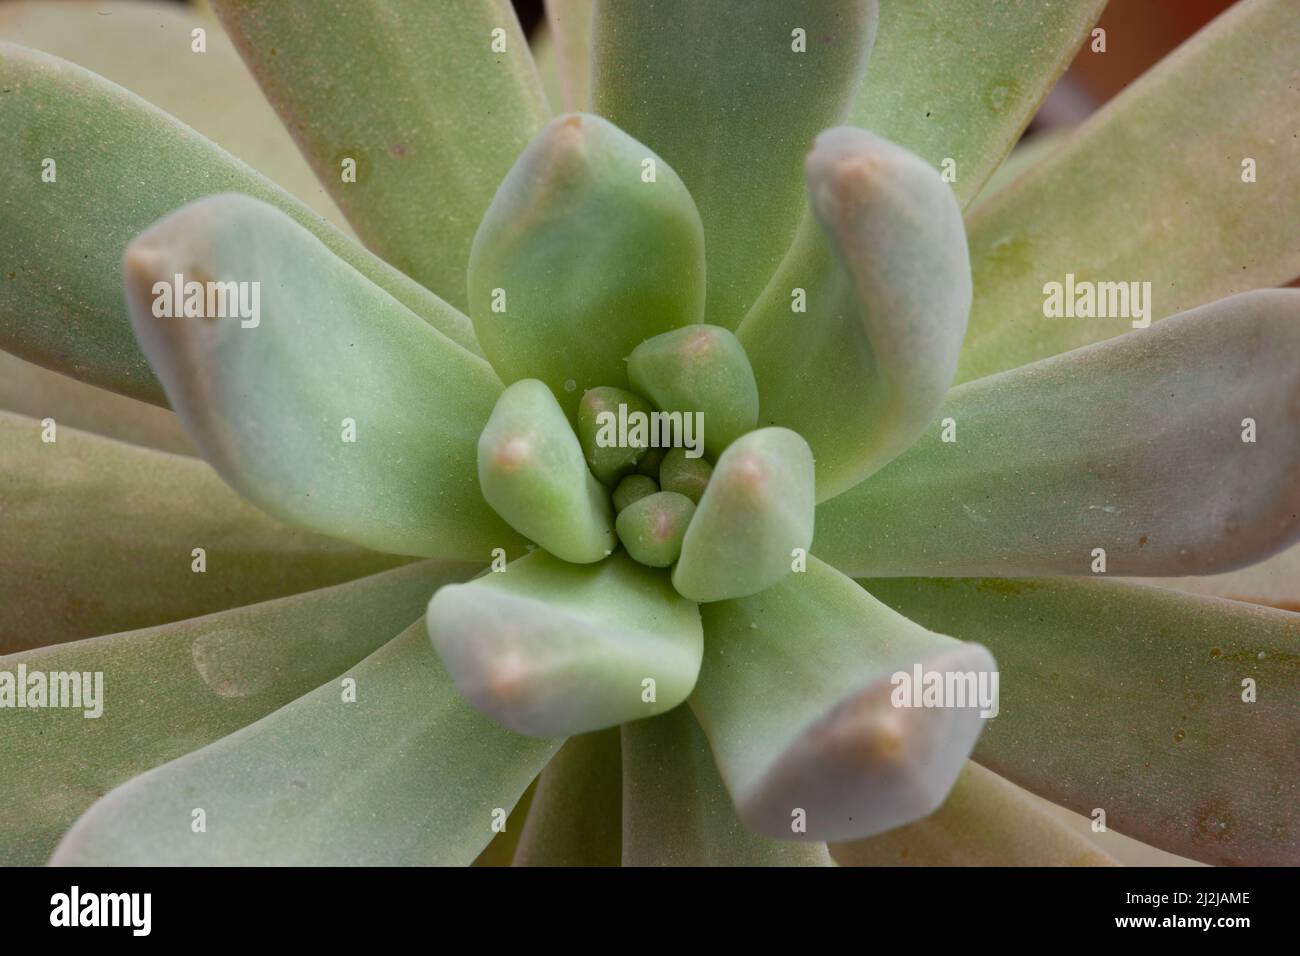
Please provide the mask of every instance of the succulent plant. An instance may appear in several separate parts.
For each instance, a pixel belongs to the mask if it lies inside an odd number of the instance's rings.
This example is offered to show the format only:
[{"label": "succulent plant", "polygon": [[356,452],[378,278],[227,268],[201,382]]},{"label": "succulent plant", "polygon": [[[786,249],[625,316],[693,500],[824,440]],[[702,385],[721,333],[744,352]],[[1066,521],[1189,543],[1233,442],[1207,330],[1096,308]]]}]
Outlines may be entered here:
[{"label": "succulent plant", "polygon": [[[1296,539],[1300,537],[1300,291],[1272,288],[1296,277],[1296,16],[1286,0],[1241,2],[1049,151],[1002,161],[1099,16],[1102,0],[1006,4],[853,0],[555,0],[537,62],[506,0],[422,2],[211,0],[219,19],[117,3],[0,13],[6,36],[89,37],[90,66],[113,73],[112,37],[149,35],[152,71],[124,78],[182,118],[46,51],[0,44],[0,345],[8,352],[0,427],[0,797],[0,861],[19,863],[791,864],[1114,863],[1024,789],[1146,843],[1208,863],[1297,863],[1297,670]],[[701,431],[670,449],[643,434],[603,440],[600,429],[628,413]],[[307,186],[230,50],[232,42],[319,180]],[[273,171],[285,189],[201,135],[228,116],[229,147]],[[167,102],[190,76],[218,109]],[[1084,286],[1126,310],[1082,306]],[[1069,301],[1059,318],[1044,303],[1053,284]]]}]

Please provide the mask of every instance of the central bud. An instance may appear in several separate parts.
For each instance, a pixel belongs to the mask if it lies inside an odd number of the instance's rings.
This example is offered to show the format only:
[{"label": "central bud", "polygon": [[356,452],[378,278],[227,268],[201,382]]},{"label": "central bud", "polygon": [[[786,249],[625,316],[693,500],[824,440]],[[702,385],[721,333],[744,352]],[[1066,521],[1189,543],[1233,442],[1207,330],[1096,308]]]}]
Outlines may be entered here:
[{"label": "central bud", "polygon": [[552,391],[536,378],[516,382],[504,391],[480,437],[478,459],[480,484],[487,501],[512,527],[558,557],[577,564],[599,561],[620,544],[634,561],[651,568],[673,568],[672,582],[680,594],[698,602],[745,596],[769,586],[797,565],[811,542],[814,504],[812,457],[804,439],[784,428],[758,429],[758,390],[744,349],[730,331],[709,325],[690,325],[644,340],[627,358],[628,388],[602,386],[585,390],[576,412],[576,434]]},{"label": "central bud", "polygon": [[703,457],[704,414],[699,411],[657,410],[638,394],[613,387],[598,387],[584,393],[578,409],[578,436],[591,472],[613,491],[617,536],[631,558],[650,567],[667,568],[677,561],[690,520],[707,484],[713,466]]}]

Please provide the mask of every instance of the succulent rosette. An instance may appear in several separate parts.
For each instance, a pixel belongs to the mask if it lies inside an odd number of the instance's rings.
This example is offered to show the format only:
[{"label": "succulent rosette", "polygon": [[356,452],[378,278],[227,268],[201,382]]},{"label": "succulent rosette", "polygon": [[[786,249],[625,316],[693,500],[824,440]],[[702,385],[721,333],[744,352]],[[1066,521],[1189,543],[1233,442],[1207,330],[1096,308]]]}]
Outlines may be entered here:
[{"label": "succulent rosette", "polygon": [[[619,864],[1115,863],[1031,792],[1155,847],[1213,864],[1297,862],[1297,555],[1300,532],[1300,291],[1279,288],[1300,273],[1295,213],[1297,17],[1282,0],[1241,2],[1050,150],[1007,153],[1100,14],[1100,0],[1008,4],[793,0],[557,0],[534,51],[505,0],[421,2],[211,0],[218,19],[118,3],[92,28],[81,5],[1,13],[1,59],[0,338],[10,384],[0,390],[0,673],[101,675],[101,715],[35,703],[0,712],[1,791],[0,861],[87,864],[437,863]],[[149,72],[88,62],[179,116],[55,55],[81,33],[153,46]],[[1099,290],[1054,318],[1043,299],[1052,285]]]}]

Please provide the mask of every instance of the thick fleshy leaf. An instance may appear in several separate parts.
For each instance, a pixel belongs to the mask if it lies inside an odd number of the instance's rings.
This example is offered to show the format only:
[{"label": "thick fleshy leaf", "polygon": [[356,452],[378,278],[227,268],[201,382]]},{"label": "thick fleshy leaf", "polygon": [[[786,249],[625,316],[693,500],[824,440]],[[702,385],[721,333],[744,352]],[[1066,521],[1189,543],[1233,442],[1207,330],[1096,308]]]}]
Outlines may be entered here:
[{"label": "thick fleshy leaf", "polygon": [[552,37],[558,62],[564,109],[571,111],[587,110],[589,100],[591,57],[591,35],[595,4],[594,0],[545,0],[546,19]]},{"label": "thick fleshy leaf", "polygon": [[[695,442],[702,440],[709,457],[716,459],[735,440],[755,427],[758,418],[759,398],[753,371],[743,346],[729,330],[714,325],[703,325],[667,332],[642,342],[627,357],[628,377],[634,389],[645,396],[664,412],[696,416],[700,424],[695,430]],[[696,457],[700,452],[698,446],[691,450]],[[683,422],[683,438],[687,427]]]},{"label": "thick fleshy leaf", "polygon": [[[561,743],[511,734],[466,706],[432,652],[421,620],[343,675],[354,680],[355,701],[335,679],[230,736],[135,778],[97,801],[64,838],[50,861],[56,865],[464,865],[471,862],[493,837],[493,820],[509,810]],[[196,830],[199,809],[206,829]]]},{"label": "thick fleshy leaf", "polygon": [[52,444],[41,440],[48,431],[36,420],[0,412],[0,595],[0,653],[161,624],[342,582],[403,563],[401,558],[358,550],[320,536],[292,530],[240,500],[202,460],[140,448],[56,425]]},{"label": "thick fleshy leaf", "polygon": [[1112,582],[1061,580],[874,579],[865,583],[881,600],[924,625],[986,644],[996,653],[1004,674],[1000,713],[989,725],[975,752],[981,764],[1036,793],[1094,819],[1096,809],[1104,810],[1106,827],[1184,856],[1216,864],[1295,865],[1300,859],[1300,754],[1294,744],[1300,734],[1300,681],[1295,654],[1300,632],[1300,614]]},{"label": "thick fleshy leaf", "polygon": [[1300,612],[1300,545],[1293,546],[1265,560],[1236,571],[1215,575],[1151,579],[1133,578],[1132,583],[1155,585],[1194,594],[1220,597],[1270,606],[1285,610]]},{"label": "thick fleshy leaf", "polygon": [[623,755],[623,866],[831,866],[825,844],[768,839],[753,832],[739,819],[719,774],[707,741],[689,707],[679,707],[655,719],[627,724],[621,728]]},{"label": "thick fleshy leaf", "polygon": [[[288,131],[263,96],[226,34],[209,11],[202,6],[114,0],[9,0],[0,5],[0,40],[40,50],[81,66],[145,99],[258,170],[340,228],[347,229],[346,221],[297,150]],[[204,53],[194,53],[194,29],[204,29]]]},{"label": "thick fleshy leaf", "polygon": [[602,563],[573,566],[540,550],[467,584],[443,587],[433,596],[427,616],[430,636],[461,693],[479,710],[515,731],[535,736],[564,736],[597,730],[660,713],[681,703],[694,687],[702,655],[702,633],[697,606],[673,592],[667,573],[639,565],[620,550]]},{"label": "thick fleshy leaf", "polygon": [[[6,90],[0,134],[0,261],[0,348],[96,385],[156,404],[165,404],[164,394],[134,340],[122,296],[121,257],[129,241],[164,214],[198,197],[231,189],[251,194],[284,210],[345,261],[436,328],[467,347],[476,348],[468,319],[338,231],[281,189],[176,120],[120,88],[76,66],[32,50],[0,42],[0,82]],[[57,178],[49,183],[41,178],[47,169]]]},{"label": "thick fleshy leaf", "polygon": [[843,866],[1115,866],[1116,861],[1041,809],[1024,791],[979,765],[969,761],[942,806],[929,816],[904,827],[858,841],[833,845],[830,849],[837,863]]},{"label": "thick fleshy leaf", "polygon": [[704,308],[704,248],[699,213],[677,174],[652,151],[603,119],[585,114],[567,114],[548,123],[518,159],[496,193],[475,236],[469,263],[469,308],[482,349],[506,383],[533,376],[547,383],[573,418],[585,390],[601,386],[628,387],[625,358],[644,339],[678,326],[702,321]]},{"label": "thick fleshy leaf", "polygon": [[649,432],[637,435],[627,434],[628,441],[620,444],[617,428],[619,421],[635,421],[642,415],[648,423],[653,408],[640,396],[628,391],[607,386],[601,386],[586,391],[580,401],[577,418],[577,432],[587,464],[594,476],[607,485],[616,486],[621,478],[634,470],[638,461],[649,445]]},{"label": "thick fleshy leaf", "polygon": [[620,512],[642,498],[656,493],[660,490],[655,480],[647,476],[639,474],[632,474],[623,479],[615,489],[612,496],[615,511]]},{"label": "thick fleshy leaf", "polygon": [[477,466],[479,482],[484,498],[514,529],[563,560],[578,563],[591,563],[607,557],[617,545],[609,491],[588,470],[582,447],[550,389],[537,379],[524,379],[506,388],[499,398],[478,441]]},{"label": "thick fleshy leaf", "polygon": [[597,5],[593,29],[592,109],[655,150],[677,169],[700,208],[708,250],[708,322],[735,329],[775,269],[792,238],[805,202],[799,174],[803,157],[816,133],[840,121],[861,80],[876,27],[876,0],[711,0],[664,0],[654,3],[610,3]]},{"label": "thick fleshy leaf", "polygon": [[684,448],[676,447],[667,451],[659,467],[659,484],[664,491],[677,493],[686,497],[694,504],[698,504],[704,493],[712,476],[713,467],[704,457],[694,458],[688,457]]},{"label": "thick fleshy leaf", "polygon": [[[133,327],[173,406],[208,461],[244,496],[287,522],[392,553],[487,560],[496,547],[518,547],[522,542],[484,501],[476,478],[475,448],[501,386],[489,366],[426,326],[413,312],[362,276],[284,213],[247,196],[219,195],[193,203],[162,220],[133,241],[123,262]],[[183,281],[207,284],[207,303],[198,303],[199,315],[158,315],[193,303],[172,290]],[[213,287],[237,284],[241,306],[214,301]]]},{"label": "thick fleshy leaf", "polygon": [[75,379],[23,360],[0,350],[0,409],[39,420],[51,418],[58,424],[159,450],[185,455],[196,455],[197,451],[173,413],[168,410],[80,382]]},{"label": "thick fleshy leaf", "polygon": [[465,271],[474,232],[496,189],[514,159],[550,115],[529,50],[509,0],[458,0],[448,3],[322,0],[306,5],[268,0],[213,0],[213,5],[250,69],[341,209],[370,249],[457,307],[465,306]]},{"label": "thick fleshy leaf", "polygon": [[1144,330],[957,388],[942,408],[939,420],[914,448],[878,474],[818,509],[815,551],[840,569],[855,575],[1003,575],[1064,574],[1183,575],[1228,570],[1262,559],[1300,537],[1300,403],[1300,290],[1260,290],[1213,303]]},{"label": "thick fleshy leaf", "polygon": [[684,495],[669,490],[656,493],[639,499],[620,512],[617,521],[618,536],[629,555],[639,563],[652,567],[666,568],[673,564],[680,554],[683,538],[695,509],[691,500]]},{"label": "thick fleshy leaf", "polygon": [[679,592],[695,601],[717,601],[753,594],[776,583],[791,572],[801,552],[805,554],[813,538],[814,504],[814,464],[806,442],[796,433],[780,428],[767,428],[752,432],[733,443],[719,459],[685,535],[680,560],[673,572],[673,583]]},{"label": "thick fleshy leaf", "polygon": [[336,676],[398,634],[422,614],[430,589],[473,574],[471,567],[419,563],[337,586],[171,624],[0,657],[0,673],[89,674],[101,716],[86,719],[86,709],[23,708],[5,712],[0,740],[0,763],[24,771],[0,775],[0,864],[42,865],[74,820],[101,795],[145,771],[208,744],[255,721]]},{"label": "thick fleshy leaf", "polygon": [[882,5],[878,35],[868,74],[850,112],[849,123],[869,130],[917,154],[937,169],[952,159],[953,189],[963,206],[970,201],[1013,145],[1054,83],[1086,39],[1107,0],[1036,0],[1032,3],[989,3],[985,0],[950,0],[942,4],[890,0]]},{"label": "thick fleshy leaf", "polygon": [[843,126],[820,134],[806,164],[809,200],[818,222],[806,222],[794,246],[738,332],[758,379],[762,424],[788,426],[808,440],[816,460],[817,498],[821,501],[843,492],[906,450],[932,420],[951,384],[971,302],[970,272],[962,214],[947,183],[921,158],[870,133]]},{"label": "thick fleshy leaf", "polygon": [[[981,711],[996,710],[995,661],[983,647],[936,634],[892,611],[838,571],[810,556],[805,572],[793,574],[775,586],[751,597],[701,607],[707,639],[705,660],[690,703],[707,736],[737,810],[751,828],[774,839],[847,840],[878,833],[923,817],[939,806],[961,770],[982,727]],[[939,700],[943,706],[913,706],[896,674],[909,678],[920,668],[923,681],[969,673],[993,700]]]},{"label": "thick fleshy leaf", "polygon": [[542,772],[512,863],[517,866],[619,866],[621,858],[621,763],[619,730],[611,729],[570,738]]},{"label": "thick fleshy leaf", "polygon": [[[1072,275],[1080,282],[1150,282],[1144,305],[1153,321],[1243,290],[1286,283],[1300,273],[1300,250],[1295,241],[1295,170],[1300,163],[1300,140],[1295,135],[1294,51],[1300,46],[1300,19],[1289,0],[1263,0],[1235,5],[1097,113],[1043,163],[977,211],[969,223],[975,302],[957,379],[964,381],[1008,369],[1128,331],[1129,318],[1045,319],[1044,286]],[[1247,159],[1255,181],[1245,181]]]}]

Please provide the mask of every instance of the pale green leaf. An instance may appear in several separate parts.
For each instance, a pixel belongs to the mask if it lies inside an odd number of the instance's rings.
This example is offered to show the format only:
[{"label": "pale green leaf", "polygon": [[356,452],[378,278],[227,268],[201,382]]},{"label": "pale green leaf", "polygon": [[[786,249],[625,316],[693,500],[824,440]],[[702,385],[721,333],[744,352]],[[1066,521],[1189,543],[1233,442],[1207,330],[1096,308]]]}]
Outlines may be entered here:
[{"label": "pale green leaf", "polygon": [[940,169],[946,160],[953,160],[953,188],[963,206],[968,204],[1015,142],[1045,96],[1087,37],[1107,0],[1014,0],[1008,3],[985,0],[947,0],[943,3],[885,0],[881,4],[879,28],[869,70],[850,112],[848,121],[902,146]]},{"label": "pale green leaf", "polygon": [[587,565],[568,564],[540,550],[467,584],[443,587],[433,597],[427,614],[430,637],[461,692],[477,709],[517,732],[539,736],[563,736],[592,731],[661,713],[684,701],[694,685],[702,656],[702,635],[698,607],[672,591],[667,572],[637,564],[620,549],[603,562]]},{"label": "pale green leaf", "polygon": [[1293,545],[1273,556],[1236,571],[1213,575],[1170,578],[1132,578],[1132,582],[1171,588],[1188,593],[1219,597],[1276,607],[1280,609],[1300,612],[1300,545]]},{"label": "pale green leaf", "polygon": [[642,417],[648,423],[654,410],[643,398],[632,392],[607,386],[586,390],[579,403],[576,429],[587,464],[594,476],[613,489],[621,479],[635,469],[638,461],[650,446],[650,436],[646,433],[626,436],[629,440],[622,444],[618,442],[617,425],[619,421],[633,422]]},{"label": "pale green leaf", "polygon": [[677,174],[644,146],[599,117],[570,113],[549,123],[523,152],[496,193],[476,235],[469,262],[470,311],[481,347],[506,384],[530,377],[544,380],[573,419],[584,391],[601,386],[628,387],[625,358],[643,339],[704,318],[704,248],[699,213]]},{"label": "pale green leaf", "polygon": [[[1150,282],[1144,307],[1153,321],[1243,290],[1286,283],[1300,273],[1300,246],[1295,242],[1296,177],[1300,151],[1294,119],[1300,106],[1294,55],[1300,44],[1300,18],[1290,0],[1250,0],[1234,6],[1090,118],[1044,162],[976,211],[968,223],[976,299],[957,380],[967,381],[1121,334],[1130,328],[1129,318],[1045,318],[1045,285],[1073,275],[1077,282]],[[1245,160],[1254,161],[1256,182],[1243,181]]]},{"label": "pale green leaf", "polygon": [[851,575],[956,575],[960,576],[1059,574],[1184,575],[1229,570],[1265,558],[1300,536],[1300,403],[1300,290],[1263,290],[1218,301],[1143,330],[955,389],[919,444],[878,474],[818,508],[815,552]]},{"label": "pale green leaf", "polygon": [[[11,0],[0,5],[0,39],[43,51],[81,66],[128,90],[171,115],[267,176],[340,228],[348,229],[346,222],[299,153],[288,131],[261,93],[226,34],[206,7],[113,0]],[[194,52],[194,29],[204,29],[204,53]]]},{"label": "pale green leaf", "polygon": [[[56,425],[52,444],[41,440],[46,431],[37,420],[0,412],[0,595],[0,654],[165,623],[341,582],[403,563],[401,558],[364,551],[282,525],[238,498],[203,461],[133,446]],[[196,572],[195,549],[202,549],[203,572]]]},{"label": "pale green leaf", "polygon": [[69,826],[101,795],[138,774],[197,749],[247,725],[340,674],[419,618],[431,589],[474,573],[470,567],[421,563],[332,587],[170,624],[0,657],[0,674],[67,672],[102,676],[96,717],[85,718],[86,708],[61,709],[28,707],[5,712],[0,740],[0,763],[23,771],[0,775],[0,864],[42,865]]},{"label": "pale green leaf", "polygon": [[59,424],[138,445],[184,455],[196,455],[197,451],[173,413],[165,409],[80,382],[73,378],[23,360],[0,350],[0,409],[39,420],[52,418]]},{"label": "pale green leaf", "polygon": [[513,529],[567,562],[589,563],[601,560],[617,546],[610,493],[590,472],[579,440],[551,391],[537,379],[523,379],[506,388],[499,397],[477,443],[477,473],[483,497]]},{"label": "pale green leaf", "polygon": [[1002,669],[1000,712],[989,724],[974,754],[982,765],[1030,790],[1096,821],[1096,809],[1104,810],[1107,828],[1184,856],[1214,864],[1295,865],[1300,861],[1300,753],[1294,744],[1300,734],[1300,670],[1297,666],[1300,614],[1120,583],[1075,580],[877,579],[865,582],[875,596],[926,626],[989,645]]},{"label": "pale green leaf", "polygon": [[705,737],[688,707],[679,707],[655,719],[623,725],[623,866],[830,866],[825,844],[770,839],[750,831],[736,814]]},{"label": "pale green leaf", "polygon": [[534,779],[507,815],[505,829],[498,832],[474,860],[470,866],[492,868],[511,866],[536,789],[537,779]]},{"label": "pale green leaf", "polygon": [[[529,44],[538,73],[541,86],[552,112],[558,113],[566,110],[555,40],[551,30],[544,25],[538,25],[529,36]],[[497,852],[495,843],[485,852],[491,859],[492,863],[478,863],[474,865],[500,865],[497,857],[504,857],[505,865],[509,865],[509,857]]]},{"label": "pale green leaf", "polygon": [[[244,496],[287,522],[387,552],[488,561],[493,549],[523,543],[485,503],[476,478],[477,440],[501,388],[488,363],[455,345],[331,252],[309,232],[275,208],[243,195],[217,195],[194,203],[161,220],[131,243],[124,266],[133,329],[178,414],[208,461]],[[240,308],[227,301],[224,315],[213,315],[211,295],[194,316],[158,316],[160,300],[178,310],[182,302],[174,291],[177,274],[186,282],[239,284]],[[251,303],[252,290],[258,290],[258,308],[242,309]]]},{"label": "pale green leaf", "polygon": [[[528,46],[509,0],[318,0],[310,5],[268,0],[213,0],[213,5],[238,49],[321,179],[365,243],[380,256],[460,309],[466,304],[465,272],[474,233],[502,177],[549,114]],[[353,160],[355,176],[345,177],[346,161]]]},{"label": "pale green leaf", "polygon": [[611,729],[570,738],[552,759],[540,776],[513,861],[514,866],[619,866],[621,858],[621,764],[619,730]]},{"label": "pale green leaf", "polygon": [[[143,774],[98,800],[66,835],[50,861],[56,865],[467,865],[491,841],[494,818],[510,809],[561,743],[513,735],[475,712],[462,700],[429,646],[422,620],[346,672],[355,682],[355,701],[348,701],[339,680],[333,680],[254,723],[202,749]],[[203,810],[204,831],[196,832],[195,810]]]},{"label": "pale green leaf", "polygon": [[942,806],[929,816],[904,827],[858,841],[833,845],[830,849],[837,863],[843,866],[1115,866],[1116,861],[1043,810],[1020,788],[973,762],[968,762]]},{"label": "pale green leaf", "polygon": [[1060,126],[1029,134],[1019,141],[1003,162],[997,167],[971,203],[973,214],[977,214],[980,204],[990,200],[1003,190],[1019,180],[1065,142],[1073,131],[1072,127]]},{"label": "pale green leaf", "polygon": [[545,0],[546,21],[553,39],[562,94],[563,110],[588,110],[589,101],[591,61],[591,34],[596,0]]},{"label": "pale green leaf", "polygon": [[990,674],[996,665],[986,649],[932,632],[894,612],[829,566],[809,556],[806,572],[792,574],[772,588],[745,599],[703,605],[706,656],[690,704],[707,736],[740,817],[755,831],[779,840],[847,840],[878,833],[923,817],[939,806],[961,770],[984,723],[977,700],[939,707],[897,706],[894,674],[921,672]]},{"label": "pale green leaf", "polygon": [[[713,325],[698,325],[663,333],[639,343],[626,358],[628,377],[633,389],[663,411],[684,418],[680,436],[668,433],[675,445],[684,446],[686,435],[693,434],[692,458],[701,455],[700,442],[710,458],[716,460],[731,443],[756,427],[760,401],[753,371],[743,345],[729,330]],[[700,423],[688,433],[686,419]],[[651,445],[664,445],[661,433]],[[673,455],[672,451],[665,453],[665,461]]]},{"label": "pale green leaf", "polygon": [[839,122],[861,81],[876,25],[876,0],[712,0],[600,3],[593,19],[592,107],[660,155],[678,171],[700,208],[708,254],[708,322],[734,329],[768,280],[789,245],[805,205],[800,173],[803,157],[816,133]]},{"label": "pale green leaf", "polygon": [[965,233],[959,206],[938,173],[917,156],[865,131],[843,126],[820,134],[806,164],[809,201],[818,221],[806,222],[790,253],[738,331],[758,379],[761,423],[788,427],[806,438],[815,457],[817,498],[821,501],[843,492],[905,451],[929,424],[951,385],[970,307],[971,287]]},{"label": "pale green leaf", "polygon": [[[0,348],[94,384],[160,405],[166,400],[133,337],[122,292],[121,259],[129,241],[163,215],[198,197],[233,189],[256,196],[287,212],[341,258],[459,344],[476,349],[468,318],[374,256],[275,185],[176,120],[128,92],[76,66],[32,50],[0,42],[0,86],[9,91],[0,96],[0,220]],[[49,183],[41,178],[47,168],[57,177]]]},{"label": "pale green leaf", "polygon": [[619,513],[617,521],[618,537],[630,556],[640,563],[651,567],[668,568],[679,558],[684,536],[696,507],[687,496],[669,489],[643,497],[629,505]]},{"label": "pale green leaf", "polygon": [[808,445],[798,434],[783,428],[766,428],[751,432],[730,445],[718,461],[686,531],[680,559],[673,572],[673,583],[679,592],[695,601],[716,601],[750,595],[774,584],[790,573],[801,553],[806,553],[814,534],[814,464]]}]

